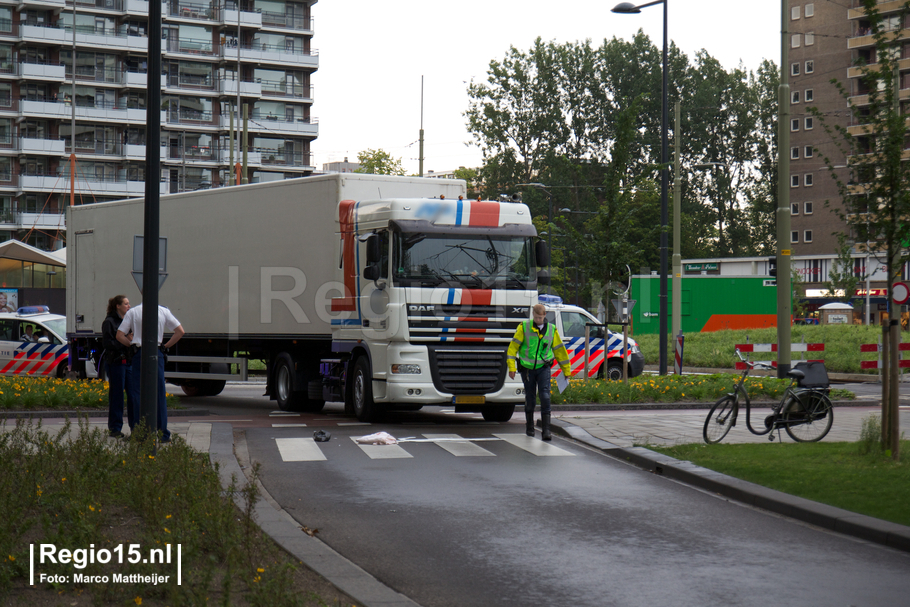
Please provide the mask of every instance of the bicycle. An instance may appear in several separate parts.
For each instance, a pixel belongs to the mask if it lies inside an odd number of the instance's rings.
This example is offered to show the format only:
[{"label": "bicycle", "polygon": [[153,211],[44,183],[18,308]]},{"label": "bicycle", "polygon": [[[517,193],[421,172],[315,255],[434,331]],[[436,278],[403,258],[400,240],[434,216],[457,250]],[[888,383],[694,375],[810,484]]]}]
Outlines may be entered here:
[{"label": "bicycle", "polygon": [[721,441],[736,423],[740,405],[740,394],[745,399],[746,417],[746,424],[749,431],[756,435],[770,434],[769,440],[774,441],[773,430],[778,429],[778,438],[782,427],[792,439],[798,442],[817,442],[826,436],[833,424],[833,410],[831,402],[825,392],[827,388],[827,374],[824,373],[824,387],[811,387],[799,386],[797,390],[793,390],[794,384],[800,383],[806,378],[806,373],[796,367],[787,374],[792,380],[779,402],[772,410],[772,414],[764,419],[765,430],[756,430],[751,423],[751,402],[748,393],[744,387],[745,381],[751,370],[757,367],[773,369],[770,364],[758,362],[749,362],[737,348],[735,353],[746,366],[738,383],[734,385],[734,391],[719,399],[711,409],[705,421],[703,435],[705,442],[709,444],[715,444]]}]

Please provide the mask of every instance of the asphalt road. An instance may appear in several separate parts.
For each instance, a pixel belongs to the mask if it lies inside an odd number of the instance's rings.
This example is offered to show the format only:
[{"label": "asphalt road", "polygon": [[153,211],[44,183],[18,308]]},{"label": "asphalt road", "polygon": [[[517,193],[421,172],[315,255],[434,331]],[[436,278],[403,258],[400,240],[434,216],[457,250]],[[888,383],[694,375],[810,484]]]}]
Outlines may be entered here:
[{"label": "asphalt road", "polygon": [[[524,437],[522,423],[490,424],[473,415],[454,415],[437,408],[394,416],[385,423],[365,426],[341,415],[341,405],[329,405],[323,414],[286,417],[271,413],[275,407],[259,396],[263,387],[229,387],[224,398],[191,400],[211,410],[210,421],[229,421],[242,431],[251,460],[261,463],[262,483],[274,499],[301,524],[318,531],[319,538],[394,589],[427,607],[478,605],[768,605],[902,605],[910,592],[910,555],[829,532],[737,504],[649,473],[557,437],[551,445]],[[417,440],[392,447],[360,448],[351,438],[379,431]],[[326,444],[308,440],[318,428],[333,433]]]}]

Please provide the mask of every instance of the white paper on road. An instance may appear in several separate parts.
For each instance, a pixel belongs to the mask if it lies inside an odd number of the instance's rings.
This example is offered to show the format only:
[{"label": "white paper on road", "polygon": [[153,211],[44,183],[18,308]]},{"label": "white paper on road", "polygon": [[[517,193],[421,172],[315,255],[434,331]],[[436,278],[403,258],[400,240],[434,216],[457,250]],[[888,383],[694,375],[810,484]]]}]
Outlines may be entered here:
[{"label": "white paper on road", "polygon": [[560,395],[567,389],[569,385],[568,380],[564,373],[561,372],[557,374],[556,382]]}]

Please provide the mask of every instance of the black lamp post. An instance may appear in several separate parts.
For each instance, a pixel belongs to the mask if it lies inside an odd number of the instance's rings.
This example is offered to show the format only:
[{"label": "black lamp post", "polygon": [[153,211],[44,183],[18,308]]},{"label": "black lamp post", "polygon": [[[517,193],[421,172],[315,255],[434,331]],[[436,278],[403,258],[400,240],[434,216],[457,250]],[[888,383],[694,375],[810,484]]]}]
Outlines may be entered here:
[{"label": "black lamp post", "polygon": [[660,339],[659,350],[659,375],[667,375],[668,304],[668,225],[669,221],[668,198],[669,165],[668,140],[668,43],[667,8],[668,0],[658,0],[637,6],[629,2],[622,2],[613,8],[611,12],[625,14],[640,14],[640,9],[659,4],[664,4],[663,23],[662,81],[661,144],[661,214],[659,324]]}]

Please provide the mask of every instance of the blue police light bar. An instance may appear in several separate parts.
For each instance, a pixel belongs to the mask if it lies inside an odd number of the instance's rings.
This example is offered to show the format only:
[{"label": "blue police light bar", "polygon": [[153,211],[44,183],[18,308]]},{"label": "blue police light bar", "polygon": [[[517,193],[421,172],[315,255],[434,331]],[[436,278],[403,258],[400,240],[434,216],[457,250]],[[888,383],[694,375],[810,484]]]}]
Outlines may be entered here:
[{"label": "blue police light bar", "polygon": [[551,294],[539,294],[538,299],[539,302],[545,304],[552,304],[556,305],[564,303],[560,296]]},{"label": "blue police light bar", "polygon": [[17,314],[21,315],[32,314],[45,313],[49,313],[49,307],[46,305],[40,305],[38,306],[31,306],[21,307],[17,309]]}]

